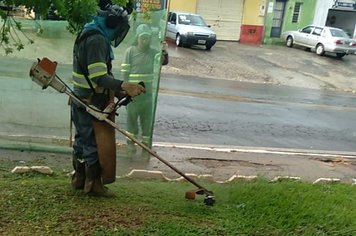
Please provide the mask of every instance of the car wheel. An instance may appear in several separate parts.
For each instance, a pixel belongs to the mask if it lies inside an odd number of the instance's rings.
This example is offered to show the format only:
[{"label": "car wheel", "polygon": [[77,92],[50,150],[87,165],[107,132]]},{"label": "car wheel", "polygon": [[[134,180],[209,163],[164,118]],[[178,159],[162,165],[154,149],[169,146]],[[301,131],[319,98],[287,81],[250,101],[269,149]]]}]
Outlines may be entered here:
[{"label": "car wheel", "polygon": [[177,34],[176,39],[176,45],[179,47],[183,46],[182,45],[181,38],[180,34]]},{"label": "car wheel", "polygon": [[336,53],[336,57],[339,58],[341,58],[345,56],[347,54],[345,53]]},{"label": "car wheel", "polygon": [[289,47],[293,47],[294,41],[293,43],[293,38],[290,36],[288,36],[286,42],[286,46]]},{"label": "car wheel", "polygon": [[321,56],[325,54],[324,46],[322,44],[318,44],[316,47],[316,54]]}]

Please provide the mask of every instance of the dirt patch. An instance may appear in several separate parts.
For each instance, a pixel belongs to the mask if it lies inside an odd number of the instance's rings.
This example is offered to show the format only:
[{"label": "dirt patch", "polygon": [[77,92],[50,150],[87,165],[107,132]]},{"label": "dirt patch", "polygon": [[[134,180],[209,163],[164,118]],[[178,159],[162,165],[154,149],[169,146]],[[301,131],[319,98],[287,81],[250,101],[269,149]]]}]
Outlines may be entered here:
[{"label": "dirt patch", "polygon": [[192,158],[188,160],[196,165],[205,166],[203,167],[210,168],[220,168],[227,167],[232,168],[234,167],[239,168],[237,167],[244,168],[253,168],[257,170],[281,171],[284,169],[281,165],[277,165],[268,163],[257,162],[242,160],[233,160],[223,159],[201,158]]},{"label": "dirt patch", "polygon": [[249,66],[245,63],[241,63],[229,61],[219,60],[199,60],[192,58],[185,58],[171,57],[169,65],[162,67],[162,74],[171,74],[212,78],[216,79],[217,78],[240,81],[255,83],[271,83],[271,78],[267,74],[261,73]]}]

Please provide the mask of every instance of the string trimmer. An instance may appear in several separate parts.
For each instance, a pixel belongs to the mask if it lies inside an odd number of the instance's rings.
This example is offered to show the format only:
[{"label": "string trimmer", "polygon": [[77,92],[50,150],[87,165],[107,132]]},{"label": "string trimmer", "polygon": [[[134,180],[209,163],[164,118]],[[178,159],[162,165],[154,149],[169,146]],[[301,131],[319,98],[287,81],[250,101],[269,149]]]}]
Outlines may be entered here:
[{"label": "string trimmer", "polygon": [[115,103],[110,104],[102,111],[93,105],[88,105],[77,96],[73,92],[56,74],[57,62],[54,62],[45,57],[42,60],[38,59],[38,61],[33,64],[30,71],[30,75],[31,79],[43,88],[41,89],[45,89],[49,86],[61,93],[65,93],[72,99],[85,108],[87,112],[100,121],[104,121],[110,125],[122,134],[163,163],[199,189],[195,191],[188,191],[185,195],[187,199],[195,199],[195,194],[201,195],[205,195],[204,202],[207,205],[212,206],[215,202],[215,198],[212,191],[208,190],[189,177],[161,157],[155,152],[151,149],[142,143],[125,130],[120,128],[112,121],[108,118],[109,114],[114,112],[123,104],[127,103],[128,97],[125,97]]}]

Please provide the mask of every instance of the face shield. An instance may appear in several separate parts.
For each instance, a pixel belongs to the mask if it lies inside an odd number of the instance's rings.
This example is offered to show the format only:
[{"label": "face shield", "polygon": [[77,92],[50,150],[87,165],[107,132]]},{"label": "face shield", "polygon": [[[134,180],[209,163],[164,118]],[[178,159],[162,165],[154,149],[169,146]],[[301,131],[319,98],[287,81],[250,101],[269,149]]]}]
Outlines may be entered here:
[{"label": "face shield", "polygon": [[124,39],[126,36],[130,28],[130,26],[127,17],[124,17],[118,24],[116,28],[115,29],[113,37],[111,41],[111,45],[116,48]]},{"label": "face shield", "polygon": [[110,40],[111,44],[113,47],[117,47],[123,40],[126,36],[130,28],[128,20],[128,12],[123,8],[118,6],[118,5],[112,4],[114,5],[107,5],[104,10],[100,9],[98,9],[98,14],[99,18],[104,19],[105,19],[104,22],[99,22],[101,26],[107,33],[108,39]]}]

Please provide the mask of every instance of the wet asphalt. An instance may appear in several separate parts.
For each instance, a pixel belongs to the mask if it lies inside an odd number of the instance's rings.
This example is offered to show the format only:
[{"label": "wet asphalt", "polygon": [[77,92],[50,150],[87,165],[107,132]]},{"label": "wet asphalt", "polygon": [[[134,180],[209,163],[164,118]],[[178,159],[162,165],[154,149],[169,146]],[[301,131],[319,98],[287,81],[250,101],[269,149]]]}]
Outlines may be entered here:
[{"label": "wet asphalt", "polygon": [[[235,44],[230,42],[221,42],[211,51],[207,51],[202,48],[178,48],[173,43],[169,43],[169,53],[171,57],[182,58],[196,65],[197,73],[190,72],[194,75],[167,73],[163,73],[160,85],[160,92],[156,118],[155,135],[155,140],[159,142],[168,141],[175,143],[181,143],[278,148],[349,152],[355,152],[356,130],[353,124],[356,117],[356,96],[352,91],[356,88],[350,67],[356,65],[356,55],[350,55],[340,60],[331,55],[320,57],[311,52],[307,52],[300,48],[287,48],[283,46],[256,46]],[[212,73],[207,78],[203,68],[199,70],[199,65],[205,63],[207,68],[214,66],[219,60],[227,63],[226,74],[218,74]],[[254,79],[250,82],[240,78],[239,74],[248,71]],[[231,68],[235,69],[236,75],[227,79]],[[252,72],[245,68],[253,68]],[[229,62],[234,62],[232,66]]]},{"label": "wet asphalt", "polygon": [[[252,84],[245,81],[226,80],[225,75],[205,77],[193,75],[162,74],[154,134],[155,150],[185,172],[204,174],[212,174],[223,180],[234,174],[259,174],[271,177],[278,175],[296,175],[305,176],[308,180],[330,176],[349,180],[355,176],[354,148],[356,129],[353,124],[356,117],[355,100],[353,83],[348,83],[351,75],[349,65],[355,65],[356,57],[351,56],[341,61],[331,57],[308,59],[302,58],[303,65],[318,65],[301,71],[302,66],[292,61],[282,66],[279,58],[274,55],[268,60],[269,55],[287,52],[285,48],[261,53],[261,48],[253,46],[239,46],[233,47],[223,44],[216,46],[226,50],[216,53],[215,49],[209,52],[200,49],[174,48],[174,53],[169,52],[172,57],[192,57],[198,60],[204,60],[208,54],[210,60],[229,60],[243,65],[248,64],[265,72],[254,70],[251,75],[257,75]],[[16,95],[17,88],[22,88],[22,95],[27,94],[36,86],[28,78],[28,70],[15,68],[29,68],[33,60],[8,58],[2,58],[2,74],[3,82],[0,105],[3,112],[0,120],[3,124],[0,130],[2,134],[12,132],[13,135],[40,135],[47,134],[47,137],[64,137],[68,135],[67,107],[63,106],[67,99],[53,91],[44,93],[40,91],[26,98]],[[338,83],[322,82],[314,76],[318,74],[330,75],[330,71],[343,71],[344,80]],[[139,167],[154,170],[166,170],[168,169],[152,157],[148,162],[139,162]],[[129,169],[137,168],[131,159],[121,159],[119,171],[122,174]],[[65,64],[58,68],[63,78],[70,77],[69,66]],[[296,54],[291,57],[296,60],[296,55],[309,54],[303,50],[293,49]],[[336,161],[339,157],[346,161],[331,165],[329,159]],[[289,75],[290,81],[277,79],[282,75]],[[225,152],[216,152],[216,147],[226,147]],[[259,83],[258,78],[267,83]],[[54,118],[52,114],[61,114]],[[4,153],[2,157],[9,158]],[[340,63],[344,63],[341,70]],[[336,79],[341,80],[339,75]],[[47,112],[43,113],[44,107]],[[334,68],[329,67],[334,64]]]},{"label": "wet asphalt", "polygon": [[[159,142],[169,141],[175,143],[188,143],[218,145],[263,147],[339,151],[354,151],[356,129],[353,124],[356,117],[355,98],[353,94],[321,91],[279,86],[250,84],[238,82],[193,78],[180,77],[162,80],[161,86],[162,92],[159,97],[156,119],[155,134],[155,140]],[[175,83],[185,85],[171,93]],[[205,87],[200,85],[205,82]]]}]

